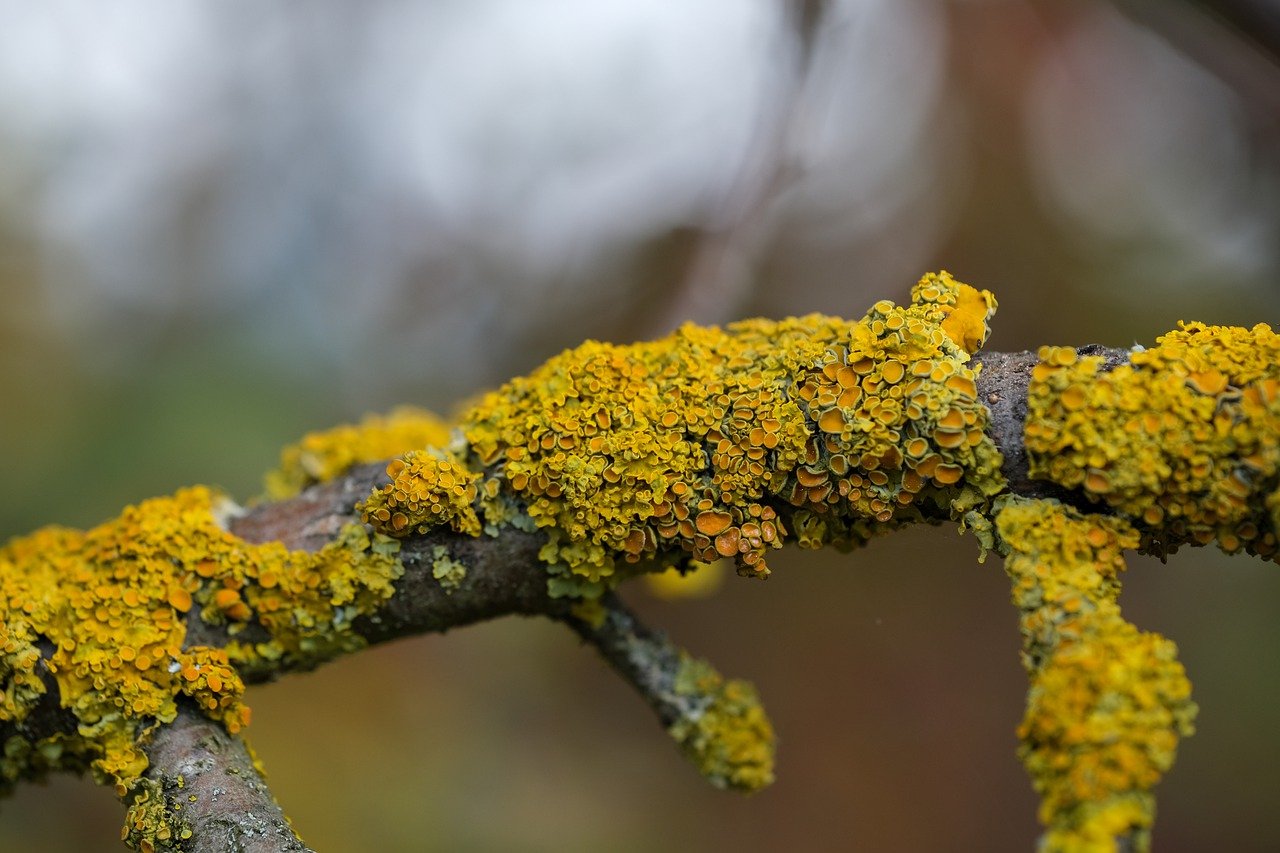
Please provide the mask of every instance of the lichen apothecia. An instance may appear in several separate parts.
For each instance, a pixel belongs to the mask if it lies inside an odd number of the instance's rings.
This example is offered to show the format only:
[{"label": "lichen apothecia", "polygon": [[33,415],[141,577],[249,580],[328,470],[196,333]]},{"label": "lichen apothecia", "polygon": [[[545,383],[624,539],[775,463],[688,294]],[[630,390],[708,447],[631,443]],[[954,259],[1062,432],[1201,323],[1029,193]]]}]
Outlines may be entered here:
[{"label": "lichen apothecia", "polygon": [[[305,668],[365,644],[352,625],[389,599],[402,572],[398,540],[444,530],[467,537],[500,536],[509,526],[544,534],[540,557],[550,596],[572,599],[571,616],[599,628],[603,593],[630,575],[731,560],[743,576],[769,577],[769,553],[783,545],[851,547],[910,523],[953,520],[1005,555],[1024,634],[1023,658],[1032,681],[1020,752],[1042,797],[1048,849],[1082,849],[1126,833],[1143,846],[1154,814],[1151,788],[1172,762],[1178,737],[1189,733],[1196,708],[1172,643],[1123,621],[1116,602],[1124,549],[1166,552],[1185,542],[1275,557],[1280,550],[1280,339],[1265,325],[1248,330],[1185,324],[1117,368],[1068,348],[1043,347],[1030,381],[1025,439],[1032,475],[1073,491],[1099,513],[1008,495],[972,357],[986,341],[995,298],[942,272],[921,278],[906,306],[879,301],[857,322],[825,316],[743,321],[722,328],[687,325],[663,339],[626,345],[588,341],[476,400],[453,425],[421,409],[406,409],[311,435],[285,449],[267,481],[267,496],[281,500],[365,463],[388,460],[386,484],[375,487],[329,544],[312,554],[242,541],[224,529],[230,502],[203,486],[142,503],[88,532],[48,527],[0,548],[0,721],[10,732],[0,762],[3,785],[58,769],[88,770],[131,803],[126,840],[142,849],[185,837],[146,770],[142,741],[187,701],[234,733],[248,722],[243,680],[285,668]],[[683,656],[673,691],[697,712],[671,725],[671,734],[715,783],[754,791],[772,779],[773,732],[750,686]],[[431,576],[452,596],[473,581],[466,564],[439,544],[429,551]],[[75,718],[74,733],[44,733],[24,723],[52,691]],[[227,642],[218,647],[187,642],[192,619],[218,627]]]},{"label": "lichen apothecia", "polygon": [[1084,491],[1090,498],[1124,513],[1141,527],[1144,548],[1162,555],[1185,543],[1204,545],[1214,541],[1229,554],[1240,550],[1273,559],[1280,550],[1280,440],[1280,336],[1262,323],[1250,329],[1186,323],[1159,338],[1154,348],[1132,352],[1128,363],[1107,371],[1100,356],[1079,356],[1071,347],[1042,347],[1029,390],[1025,441],[1033,475]]},{"label": "lichen apothecia", "polygon": [[472,469],[485,471],[487,491],[511,491],[521,499],[531,520],[549,535],[541,556],[550,567],[553,594],[594,597],[633,567],[733,558],[743,575],[768,576],[767,552],[793,540],[806,547],[853,545],[909,522],[954,517],[1002,490],[1001,456],[985,432],[987,410],[979,401],[970,356],[985,339],[995,298],[941,273],[928,275],[913,288],[910,306],[879,302],[857,323],[819,315],[776,321],[748,320],[720,329],[687,325],[665,339],[623,346],[589,341],[486,396],[461,419]]},{"label": "lichen apothecia", "polygon": [[[194,487],[126,509],[118,518],[83,532],[53,526],[11,541],[0,550],[0,600],[5,608],[0,628],[0,720],[12,730],[0,759],[0,786],[56,770],[87,770],[126,799],[137,788],[148,762],[139,742],[151,728],[174,720],[180,701],[189,701],[234,733],[249,722],[242,674],[269,670],[280,663],[305,668],[364,645],[351,622],[388,598],[403,568],[394,556],[399,544],[352,523],[317,553],[291,551],[278,543],[252,545],[226,532],[218,518],[229,503],[205,487]],[[51,686],[77,721],[73,731],[45,734],[23,725]],[[224,627],[230,642],[223,648],[187,644],[187,624],[193,617]]]}]

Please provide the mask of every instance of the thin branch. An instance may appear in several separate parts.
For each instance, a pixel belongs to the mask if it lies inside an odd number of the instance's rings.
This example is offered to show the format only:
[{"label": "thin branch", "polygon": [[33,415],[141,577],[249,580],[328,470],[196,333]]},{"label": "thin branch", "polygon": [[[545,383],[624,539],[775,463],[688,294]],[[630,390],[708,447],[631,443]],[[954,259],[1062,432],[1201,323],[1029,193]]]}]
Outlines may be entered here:
[{"label": "thin branch", "polygon": [[596,626],[580,618],[569,617],[564,620],[585,642],[593,647],[618,675],[634,688],[655,712],[665,727],[690,717],[694,710],[688,697],[677,695],[674,686],[683,653],[662,634],[648,628],[614,596],[610,595],[603,600],[605,615]]},{"label": "thin branch", "polygon": [[593,620],[569,614],[563,620],[645,699],[682,751],[706,778],[718,787],[732,788],[751,793],[773,782],[774,736],[772,726],[760,705],[753,688],[745,682],[725,679],[706,662],[696,659],[669,642],[665,636],[644,626],[613,594],[606,594],[600,603],[604,613]]}]

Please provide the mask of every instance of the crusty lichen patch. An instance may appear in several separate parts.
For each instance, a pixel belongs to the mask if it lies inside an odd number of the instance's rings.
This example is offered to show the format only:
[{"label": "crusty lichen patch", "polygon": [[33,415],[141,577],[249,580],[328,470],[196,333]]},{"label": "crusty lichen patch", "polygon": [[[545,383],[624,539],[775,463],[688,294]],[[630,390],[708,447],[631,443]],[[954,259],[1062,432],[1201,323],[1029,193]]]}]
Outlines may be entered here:
[{"label": "crusty lichen patch", "polygon": [[1047,829],[1041,849],[1060,851],[1116,850],[1116,838],[1131,836],[1137,849],[1147,849],[1155,806],[1151,790],[1173,763],[1179,737],[1191,734],[1196,707],[1190,699],[1190,686],[1173,643],[1157,634],[1142,632],[1122,618],[1117,602],[1125,549],[1137,547],[1140,537],[1127,521],[1099,515],[1084,515],[1052,500],[1001,499],[996,525],[1024,635],[1023,660],[1031,679],[1027,712],[1019,729],[1020,755],[1042,800],[1040,818]]},{"label": "crusty lichen patch", "polygon": [[1159,338],[1156,348],[1132,353],[1130,363],[1106,372],[1099,357],[1080,357],[1069,347],[1043,347],[1030,384],[1025,439],[1033,477],[1052,479],[1122,511],[1142,527],[1145,548],[1160,554],[1185,542],[1202,545],[1215,541],[1229,554],[1242,550],[1273,559],[1280,549],[1280,334],[1261,324],[1251,329],[1187,323]]},{"label": "crusty lichen patch", "polygon": [[429,411],[412,407],[400,407],[385,415],[369,415],[357,424],[344,425],[306,435],[298,442],[282,449],[279,467],[265,475],[266,494],[270,499],[279,500],[294,496],[311,484],[332,480],[358,464],[386,460],[410,450],[448,446],[452,430],[445,421]]},{"label": "crusty lichen patch", "polygon": [[[129,507],[116,519],[84,532],[52,526],[9,542],[0,551],[0,719],[12,732],[0,757],[0,787],[56,769],[88,770],[125,797],[148,764],[138,741],[150,727],[174,720],[179,700],[188,700],[234,733],[249,722],[242,672],[269,668],[276,659],[305,667],[364,644],[350,624],[386,599],[402,569],[394,554],[399,545],[353,524],[318,553],[291,552],[278,543],[252,545],[225,532],[215,517],[223,500],[204,487],[195,487]],[[44,672],[52,675],[61,706],[73,713],[77,724],[72,734],[38,734],[23,724],[46,691]],[[187,644],[187,619],[196,618],[224,626],[233,639],[226,649]]]},{"label": "crusty lichen patch", "polygon": [[718,787],[735,789],[750,793],[760,790],[773,782],[775,739],[771,723],[760,704],[754,688],[750,683],[739,680],[727,680],[706,662],[682,653],[673,688],[676,695],[690,700],[692,709],[669,727],[669,732],[702,775]]},{"label": "crusty lichen patch", "polygon": [[962,515],[1001,490],[1000,455],[984,431],[987,411],[978,401],[970,355],[984,340],[995,299],[940,272],[919,281],[906,308],[882,300],[858,323],[817,315],[779,321],[749,320],[721,329],[687,325],[666,339],[624,346],[589,341],[487,396],[461,420],[476,468],[524,501],[530,518],[549,535],[541,556],[551,566],[553,595],[595,596],[618,577],[622,566],[633,563],[659,568],[691,558],[707,562],[730,556],[744,575],[768,576],[766,553],[790,540],[807,547],[855,544],[907,522]]}]

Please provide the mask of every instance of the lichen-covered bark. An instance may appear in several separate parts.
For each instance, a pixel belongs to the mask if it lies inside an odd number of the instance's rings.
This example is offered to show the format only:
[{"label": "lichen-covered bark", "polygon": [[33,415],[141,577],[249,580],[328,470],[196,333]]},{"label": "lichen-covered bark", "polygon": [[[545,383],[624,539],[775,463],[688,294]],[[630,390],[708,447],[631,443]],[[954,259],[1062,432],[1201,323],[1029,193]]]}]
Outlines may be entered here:
[{"label": "lichen-covered bark", "polygon": [[[1037,353],[1025,352],[1013,353],[983,352],[974,356],[979,368],[977,380],[978,396],[989,411],[987,432],[1003,456],[1002,474],[1011,492],[1030,497],[1052,497],[1069,502],[1078,501],[1079,495],[1048,479],[1033,478],[1023,438],[1024,429],[1028,416],[1028,388],[1039,359]],[[1100,358],[1105,370],[1126,362],[1130,353],[1126,349],[1107,348],[1097,345],[1086,345],[1075,349],[1082,356]]]},{"label": "lichen-covered bark", "polygon": [[1125,550],[1137,547],[1139,535],[1127,521],[1110,516],[1080,513],[1050,499],[1003,498],[996,517],[999,550],[1003,553],[1024,638],[1022,659],[1031,681],[1027,711],[1019,731],[1021,756],[1042,799],[1040,817],[1047,829],[1041,848],[1049,851],[1106,850],[1119,838],[1128,838],[1137,849],[1147,849],[1156,807],[1151,790],[1173,763],[1179,738],[1190,734],[1197,707],[1190,701],[1190,685],[1172,642],[1157,634],[1141,631],[1122,617],[1118,603]]},{"label": "lichen-covered bark", "polygon": [[745,681],[724,679],[711,665],[671,645],[663,635],[646,628],[610,594],[604,598],[604,618],[588,621],[571,615],[566,621],[587,642],[595,647],[606,661],[646,699],[676,743],[704,777],[717,786],[752,793],[772,784],[775,742],[773,727],[758,700],[754,687]]},{"label": "lichen-covered bark", "polygon": [[1280,551],[1280,337],[1264,324],[1247,329],[1190,323],[1161,337],[1154,348],[1131,352],[1128,363],[1112,367],[1101,357],[1062,347],[1043,347],[1028,390],[1029,419],[1024,435],[1032,475],[1084,492],[1088,499],[1133,519],[1142,529],[1145,549],[1160,554],[1186,543],[1202,545],[1215,541],[1227,554],[1243,551],[1270,559]]},{"label": "lichen-covered bark", "polygon": [[1032,683],[1022,754],[1043,798],[1048,848],[1143,847],[1151,821],[1150,789],[1172,762],[1177,736],[1189,732],[1191,707],[1170,643],[1124,623],[1115,601],[1118,553],[1137,544],[1156,553],[1185,541],[1274,556],[1280,516],[1280,345],[1266,326],[1247,331],[1188,326],[1145,353],[1089,347],[978,356],[996,300],[943,274],[925,276],[906,307],[879,302],[857,323],[826,317],[744,322],[723,330],[688,327],[661,341],[625,346],[587,343],[485,397],[452,428],[431,414],[411,409],[318,433],[287,449],[267,481],[270,499],[245,509],[200,486],[140,504],[90,532],[47,528],[0,548],[0,786],[58,771],[91,772],[131,805],[125,841],[138,848],[207,849],[229,827],[248,849],[299,849],[233,734],[249,720],[242,687],[386,640],[507,615],[545,616],[568,624],[639,691],[695,766],[714,784],[755,791],[772,779],[773,731],[749,684],[725,678],[641,625],[612,597],[611,588],[633,575],[729,556],[743,574],[767,577],[766,553],[783,544],[853,546],[909,523],[951,521],[1004,554],[1023,618],[1024,657]]},{"label": "lichen-covered bark", "polygon": [[142,780],[130,796],[124,839],[143,851],[173,847],[189,853],[310,853],[294,831],[268,789],[244,740],[229,735],[224,728],[190,708],[181,708],[173,721],[155,731],[143,746],[150,762]]}]

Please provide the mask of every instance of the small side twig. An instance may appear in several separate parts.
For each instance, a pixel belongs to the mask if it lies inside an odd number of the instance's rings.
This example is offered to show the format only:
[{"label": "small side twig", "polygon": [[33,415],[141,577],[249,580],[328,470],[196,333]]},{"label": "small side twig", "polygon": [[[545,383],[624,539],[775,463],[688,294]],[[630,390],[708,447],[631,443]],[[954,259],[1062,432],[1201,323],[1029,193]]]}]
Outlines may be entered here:
[{"label": "small side twig", "polygon": [[695,658],[669,641],[664,635],[648,628],[611,593],[602,597],[603,618],[592,621],[571,614],[560,617],[587,643],[593,646],[613,669],[644,698],[683,753],[714,786],[754,792],[773,782],[774,731],[750,683],[725,679],[706,662]]}]

